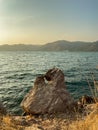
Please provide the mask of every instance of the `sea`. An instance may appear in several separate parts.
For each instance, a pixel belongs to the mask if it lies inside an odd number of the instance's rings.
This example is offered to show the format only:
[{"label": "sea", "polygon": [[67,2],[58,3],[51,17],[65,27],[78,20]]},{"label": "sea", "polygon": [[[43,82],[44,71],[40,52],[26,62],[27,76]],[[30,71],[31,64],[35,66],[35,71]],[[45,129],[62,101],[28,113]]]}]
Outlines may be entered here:
[{"label": "sea", "polygon": [[60,52],[50,52],[30,51],[3,51],[1,52],[0,53],[0,100],[4,105],[9,113],[18,115],[22,113],[22,108],[21,110],[20,104],[24,97],[33,86],[34,81],[36,78],[38,76],[45,73],[48,70],[54,67],[61,69],[63,71],[65,78],[65,82],[66,88],[70,93],[72,97],[76,100],[82,96],[84,95],[88,95],[92,96],[90,89],[91,86],[93,91],[94,87],[94,80],[98,82],[98,52],[70,52],[66,51]]}]

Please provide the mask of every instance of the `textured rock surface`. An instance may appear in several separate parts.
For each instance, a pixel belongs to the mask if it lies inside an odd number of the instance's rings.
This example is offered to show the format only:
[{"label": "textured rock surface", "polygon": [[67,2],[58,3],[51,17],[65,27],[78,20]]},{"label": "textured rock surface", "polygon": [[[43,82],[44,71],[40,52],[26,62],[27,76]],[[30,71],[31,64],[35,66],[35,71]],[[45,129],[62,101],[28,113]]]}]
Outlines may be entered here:
[{"label": "textured rock surface", "polygon": [[66,89],[64,81],[64,75],[62,71],[56,68],[52,68],[54,69],[51,69],[44,75],[36,78],[33,88],[28,92],[21,103],[21,105],[23,109],[26,113],[33,114],[42,114],[49,113],[62,112],[66,111],[67,108],[71,107],[72,102],[73,104],[73,100],[70,96]]},{"label": "textured rock surface", "polygon": [[6,111],[2,103],[0,101],[0,115],[5,115],[6,113]]},{"label": "textured rock surface", "polygon": [[82,96],[80,99],[79,97],[78,103],[79,101],[82,105],[89,104],[96,103],[96,102],[98,99],[96,98],[94,99],[93,97],[86,95]]}]

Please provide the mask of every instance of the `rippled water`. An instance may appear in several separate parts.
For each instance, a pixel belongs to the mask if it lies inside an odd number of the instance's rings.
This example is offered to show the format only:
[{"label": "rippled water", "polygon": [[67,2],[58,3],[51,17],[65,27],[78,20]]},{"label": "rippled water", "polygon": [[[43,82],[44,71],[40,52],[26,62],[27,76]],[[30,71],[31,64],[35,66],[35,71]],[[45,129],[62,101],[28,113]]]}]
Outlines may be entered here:
[{"label": "rippled water", "polygon": [[87,81],[86,80],[85,78],[87,75],[93,87],[93,84],[91,74],[93,71],[95,79],[98,81],[98,52],[0,52],[0,99],[8,109],[8,112],[21,114],[19,113],[21,113],[20,103],[22,100],[24,96],[33,85],[33,82],[37,75],[45,73],[48,69],[55,67],[54,66],[59,68],[64,72],[65,78],[65,83],[68,90],[75,99],[76,99],[82,95],[86,94],[90,94],[90,93]]}]

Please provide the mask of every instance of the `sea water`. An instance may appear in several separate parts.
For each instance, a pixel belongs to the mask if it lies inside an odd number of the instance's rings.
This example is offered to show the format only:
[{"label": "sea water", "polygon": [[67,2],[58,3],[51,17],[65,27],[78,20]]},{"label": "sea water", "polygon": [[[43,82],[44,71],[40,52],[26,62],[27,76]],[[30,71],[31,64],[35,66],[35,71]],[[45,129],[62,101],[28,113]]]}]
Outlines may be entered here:
[{"label": "sea water", "polygon": [[87,80],[88,79],[91,86],[93,89],[93,78],[95,79],[94,80],[98,81],[98,52],[49,52],[27,51],[23,51],[17,52],[19,51],[14,52],[10,52],[4,51],[6,52],[0,52],[0,99],[3,103],[4,105],[7,109],[9,113],[20,114],[21,114],[21,109],[20,104],[23,98],[28,91],[32,88],[35,78],[41,74],[43,74],[49,69],[56,67],[62,70],[64,74],[65,78],[65,84],[67,89],[70,93],[74,99],[78,99],[80,97],[85,94],[87,95],[91,95],[91,93],[88,86],[89,86]]}]

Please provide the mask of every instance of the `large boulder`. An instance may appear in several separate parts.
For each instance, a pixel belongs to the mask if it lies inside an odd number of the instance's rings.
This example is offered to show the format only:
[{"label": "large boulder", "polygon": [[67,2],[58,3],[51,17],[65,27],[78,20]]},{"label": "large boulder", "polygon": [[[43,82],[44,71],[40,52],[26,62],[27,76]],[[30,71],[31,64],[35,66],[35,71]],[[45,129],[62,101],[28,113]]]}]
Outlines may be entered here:
[{"label": "large boulder", "polygon": [[48,72],[44,75],[37,77],[34,83],[34,85],[24,98],[22,102],[21,101],[21,106],[26,113],[33,114],[42,114],[49,113],[62,112],[66,111],[67,108],[71,108],[71,104],[73,104],[73,100],[68,92],[67,93],[66,87],[64,81],[64,76],[63,72],[59,69],[58,68],[55,68],[48,70]]}]

